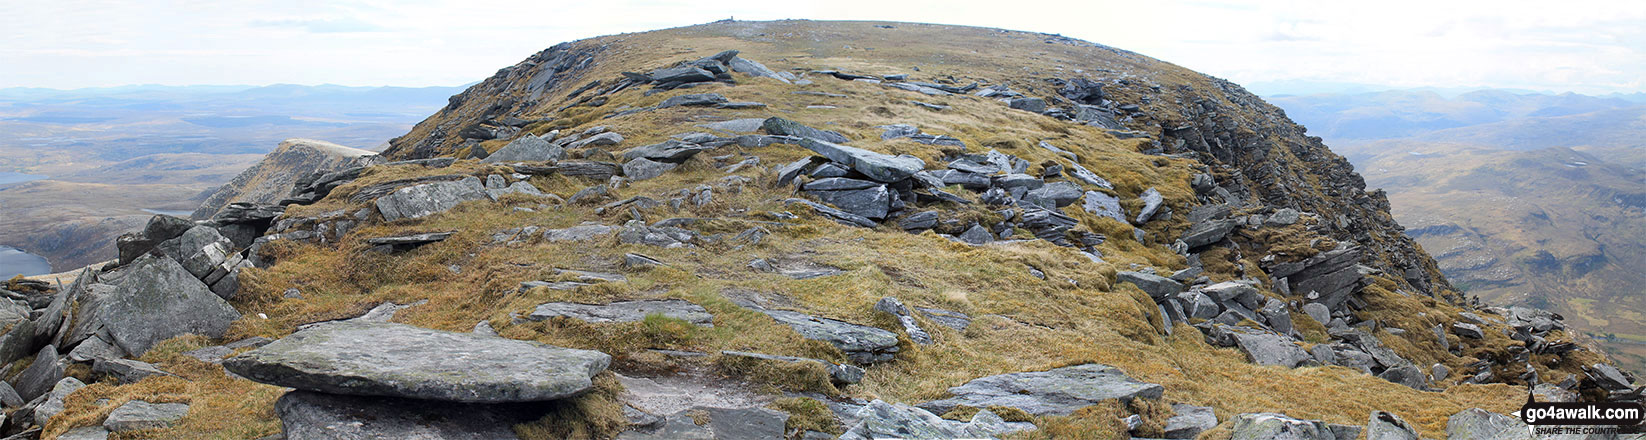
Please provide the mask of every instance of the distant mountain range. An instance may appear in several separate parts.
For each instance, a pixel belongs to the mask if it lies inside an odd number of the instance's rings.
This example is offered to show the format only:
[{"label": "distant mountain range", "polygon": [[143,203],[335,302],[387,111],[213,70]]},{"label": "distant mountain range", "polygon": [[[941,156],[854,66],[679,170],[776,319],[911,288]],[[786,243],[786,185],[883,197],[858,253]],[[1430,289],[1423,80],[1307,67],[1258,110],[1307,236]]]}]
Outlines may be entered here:
[{"label": "distant mountain range", "polygon": [[1431,90],[1400,90],[1340,95],[1324,94],[1266,98],[1354,163],[1369,185],[1387,190],[1396,218],[1439,262],[1450,281],[1490,303],[1530,305],[1562,313],[1570,323],[1605,340],[1609,352],[1638,373],[1646,369],[1646,265],[1646,127],[1646,102],[1639,94],[1598,97],[1573,94],[1542,94],[1492,90],[1473,91],[1448,97]]},{"label": "distant mountain range", "polygon": [[316,138],[365,149],[376,149],[409,130],[412,124],[446,105],[447,99],[465,87],[355,87],[331,85],[281,85],[263,86],[169,86],[145,85],[67,90],[28,88],[0,88],[0,173],[21,173],[33,181],[0,184],[0,243],[47,257],[56,270],[66,270],[113,258],[112,238],[142,224],[155,211],[192,211],[205,193],[226,182],[288,137]]}]

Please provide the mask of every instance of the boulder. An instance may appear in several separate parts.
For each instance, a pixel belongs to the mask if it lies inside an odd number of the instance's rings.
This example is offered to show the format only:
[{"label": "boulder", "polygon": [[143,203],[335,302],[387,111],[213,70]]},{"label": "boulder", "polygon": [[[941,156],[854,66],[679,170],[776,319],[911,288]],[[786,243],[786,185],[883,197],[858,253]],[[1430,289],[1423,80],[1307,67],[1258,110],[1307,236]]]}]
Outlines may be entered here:
[{"label": "boulder", "polygon": [[101,327],[125,353],[139,357],[158,342],[185,334],[198,334],[214,338],[221,337],[231,324],[240,317],[240,313],[176,262],[168,258],[149,255],[140,258],[124,269],[124,274],[113,291],[92,302],[89,314],[84,305],[80,314],[91,327]]},{"label": "boulder", "polygon": [[1150,220],[1158,210],[1164,200],[1161,194],[1155,188],[1151,187],[1139,196],[1144,203],[1144,206],[1134,221],[1137,224],[1143,224]]},{"label": "boulder", "polygon": [[173,375],[150,363],[128,359],[100,359],[93,364],[93,372],[102,375],[114,378],[119,384],[128,384],[135,383],[145,378],[155,376],[168,376]]},{"label": "boulder", "polygon": [[841,144],[849,142],[848,138],[837,132],[821,130],[806,126],[797,122],[778,117],[772,117],[763,121],[762,129],[769,134],[780,136],[792,136],[807,139],[811,139],[836,144]]},{"label": "boulder", "polygon": [[1235,221],[1226,219],[1209,220],[1195,224],[1187,231],[1185,231],[1181,239],[1191,251],[1223,240],[1237,225]]},{"label": "boulder", "polygon": [[486,157],[480,162],[485,163],[543,162],[555,162],[565,158],[565,150],[560,146],[553,144],[547,139],[531,134],[526,134]]},{"label": "boulder", "polygon": [[1046,101],[1041,98],[1036,98],[1029,97],[1025,98],[1012,98],[1007,101],[1009,108],[1023,110],[1035,113],[1041,113],[1045,111],[1047,107]]},{"label": "boulder", "polygon": [[1487,411],[1479,408],[1472,408],[1460,412],[1451,416],[1447,421],[1446,432],[1448,440],[1532,440],[1533,438],[1526,424],[1512,417]]},{"label": "boulder", "polygon": [[637,322],[644,320],[649,315],[656,314],[669,318],[682,320],[698,326],[713,327],[713,316],[701,306],[679,299],[620,301],[601,305],[564,302],[553,302],[540,305],[526,318],[535,321],[541,321],[556,317],[566,317],[594,323]]},{"label": "boulder", "polygon": [[1124,271],[1116,273],[1116,281],[1120,283],[1131,283],[1158,301],[1174,296],[1183,291],[1184,287],[1181,283],[1170,279],[1149,273],[1132,271]]},{"label": "boulder", "polygon": [[714,149],[714,147],[670,139],[661,143],[633,148],[625,152],[622,157],[626,162],[638,158],[645,158],[653,161],[677,164],[681,163],[700,152]]},{"label": "boulder", "polygon": [[[820,200],[847,212],[863,217],[875,220],[881,220],[886,218],[891,210],[892,194],[885,185],[874,182],[860,181],[873,185],[859,189],[833,190],[814,190],[808,189],[807,192],[815,196]],[[814,184],[831,180],[854,180],[842,178],[827,178],[808,184],[808,188],[818,186]]]},{"label": "boulder", "polygon": [[1108,190],[1113,190],[1113,185],[1105,179],[1081,166],[1080,164],[1071,162],[1068,168],[1065,169],[1065,173],[1079,181]]},{"label": "boulder", "polygon": [[745,118],[718,122],[699,124],[696,126],[729,133],[751,133],[760,130],[765,120],[764,118]]},{"label": "boulder", "polygon": [[924,169],[926,163],[917,157],[906,155],[895,156],[808,138],[801,138],[799,144],[835,162],[840,163],[876,181],[888,183],[893,183],[901,181]]},{"label": "boulder", "polygon": [[202,225],[190,229],[180,236],[157,246],[164,254],[179,262],[188,272],[197,278],[204,278],[227,259],[231,251],[232,242],[223,236],[213,227]]},{"label": "boulder", "polygon": [[941,325],[955,329],[957,331],[965,331],[969,326],[971,319],[969,315],[954,311],[935,308],[916,308],[923,316]]},{"label": "boulder", "polygon": [[[59,440],[108,440],[110,432],[101,426],[91,426],[72,429],[56,438]],[[26,439],[34,437],[16,437],[20,440]],[[24,434],[28,433],[26,430]]]},{"label": "boulder", "polygon": [[479,178],[469,176],[459,180],[428,183],[401,188],[376,200],[374,204],[386,222],[404,219],[416,219],[447,211],[461,203],[476,200],[489,200],[490,198]]},{"label": "boulder", "polygon": [[1037,189],[1029,190],[1023,201],[1040,205],[1049,209],[1060,208],[1072,204],[1076,201],[1081,199],[1084,194],[1078,185],[1065,181],[1049,183]]},{"label": "boulder", "polygon": [[1427,377],[1420,367],[1407,362],[1401,365],[1386,368],[1378,377],[1388,381],[1404,385],[1414,389],[1422,391],[1426,390],[1427,382]]},{"label": "boulder", "polygon": [[804,199],[791,198],[783,200],[787,204],[799,204],[804,205],[818,214],[831,219],[842,224],[867,228],[873,228],[879,224],[865,217]]},{"label": "boulder", "polygon": [[882,329],[825,318],[815,317],[791,311],[760,309],[759,311],[766,314],[778,322],[787,325],[805,338],[830,343],[846,354],[847,358],[857,363],[867,364],[890,361],[899,350],[896,334]]},{"label": "boulder", "polygon": [[534,342],[424,329],[402,324],[366,322],[350,320],[318,324],[223,362],[226,370],[258,382],[306,390],[338,394],[397,397],[462,402],[522,402],[552,400],[579,395],[592,387],[591,377],[607,368],[611,356],[593,351],[562,348]]},{"label": "boulder", "polygon": [[857,421],[838,439],[843,440],[871,440],[893,438],[922,439],[990,438],[1015,432],[1034,429],[1034,425],[1022,422],[1007,422],[987,409],[981,410],[966,423],[945,419],[921,408],[889,403],[877,399],[860,408],[853,416]]},{"label": "boulder", "polygon": [[49,394],[35,409],[33,419],[37,426],[46,426],[50,419],[64,410],[65,400],[72,393],[86,386],[83,382],[73,377],[65,377],[55,383]]},{"label": "boulder", "polygon": [[756,77],[762,77],[775,79],[786,84],[791,83],[791,81],[758,62],[740,57],[733,57],[726,63],[733,72],[743,73]]},{"label": "boulder", "polygon": [[1275,413],[1257,413],[1255,414],[1241,414],[1236,416],[1232,429],[1231,440],[1337,440],[1336,434],[1324,423],[1317,420],[1302,420]]},{"label": "boulder", "polygon": [[855,384],[861,382],[866,372],[863,368],[846,364],[836,364],[819,359],[806,358],[735,351],[722,351],[721,355],[737,358],[751,359],[758,361],[768,361],[788,363],[813,362],[820,364],[828,371],[831,381],[837,384]]},{"label": "boulder", "polygon": [[1300,213],[1296,209],[1288,208],[1283,208],[1276,211],[1263,220],[1263,225],[1271,227],[1277,227],[1290,225],[1296,223],[1300,217]]},{"label": "boulder", "polygon": [[1633,389],[1632,382],[1623,372],[1612,366],[1602,363],[1597,363],[1584,368],[1586,375],[1592,380],[1601,388],[1608,391],[1625,391]]},{"label": "boulder", "polygon": [[20,373],[10,381],[18,395],[25,401],[31,401],[40,396],[50,392],[59,381],[64,378],[65,367],[54,346],[48,345],[39,351],[31,363]]},{"label": "boulder", "polygon": [[542,235],[544,240],[548,242],[578,242],[591,240],[614,233],[617,229],[611,226],[596,224],[585,224],[561,229],[549,229],[544,231]]},{"label": "boulder", "polygon": [[134,234],[124,234],[116,239],[120,265],[125,265],[152,249],[157,245],[180,236],[196,224],[186,219],[165,215],[154,215],[148,222],[142,231]]},{"label": "boulder", "polygon": [[[1290,368],[1296,367],[1311,359],[1311,355],[1294,343],[1295,341],[1286,336],[1259,330],[1248,329],[1241,327],[1217,324],[1209,336],[1232,341],[1247,357],[1250,362],[1260,365]],[[1225,334],[1216,335],[1220,331]]]},{"label": "boulder", "polygon": [[1452,324],[1452,332],[1462,337],[1472,339],[1482,339],[1484,335],[1481,329],[1478,325],[1458,322]]},{"label": "boulder", "polygon": [[428,233],[369,238],[364,241],[368,244],[375,246],[369,250],[384,253],[394,253],[403,252],[432,243],[443,241],[453,235],[456,231]]},{"label": "boulder", "polygon": [[622,165],[623,176],[633,181],[637,181],[648,180],[659,177],[678,166],[677,164],[655,161],[644,158],[635,158]]},{"label": "boulder", "polygon": [[712,73],[699,67],[687,65],[683,66],[668,68],[654,70],[647,75],[655,84],[676,83],[685,83],[714,81],[716,76]]},{"label": "boulder", "polygon": [[1172,407],[1176,415],[1168,418],[1163,429],[1164,437],[1170,439],[1192,439],[1196,437],[1202,432],[1215,428],[1218,424],[1213,408],[1209,407],[1183,404],[1173,404]]},{"label": "boulder", "polygon": [[425,400],[337,395],[293,390],[280,397],[275,404],[275,412],[280,417],[284,439],[290,440],[332,440],[405,439],[436,440],[511,439],[518,438],[512,426],[543,418],[545,409],[538,404],[466,404]]},{"label": "boulder", "polygon": [[909,309],[899,300],[893,297],[884,297],[875,304],[876,310],[890,315],[899,321],[912,341],[922,345],[929,345],[933,343],[932,336],[919,326]]},{"label": "boulder", "polygon": [[1370,417],[1365,431],[1367,440],[1419,440],[1419,437],[1412,426],[1395,414],[1382,411],[1373,411]]},{"label": "boulder", "polygon": [[1001,406],[1016,408],[1033,415],[1068,415],[1078,409],[1112,398],[1126,403],[1135,398],[1159,399],[1164,391],[1162,386],[1134,380],[1115,367],[1092,363],[1052,369],[1047,371],[1014,373],[979,378],[948,390],[954,397],[920,404],[920,408],[940,414],[946,413],[960,405],[982,408]]},{"label": "boulder", "polygon": [[115,433],[134,430],[155,429],[172,426],[189,412],[190,406],[182,403],[165,403],[155,404],[140,400],[131,400],[109,413],[102,426],[109,431]]}]

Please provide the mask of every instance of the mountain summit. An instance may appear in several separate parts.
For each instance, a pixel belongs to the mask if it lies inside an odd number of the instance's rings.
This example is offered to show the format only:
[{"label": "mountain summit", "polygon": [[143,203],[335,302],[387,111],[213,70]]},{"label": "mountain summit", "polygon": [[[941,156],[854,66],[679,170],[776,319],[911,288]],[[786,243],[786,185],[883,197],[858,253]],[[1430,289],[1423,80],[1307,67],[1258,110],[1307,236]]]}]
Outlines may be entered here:
[{"label": "mountain summit", "polygon": [[1511,416],[1532,384],[1544,400],[1639,399],[1631,380],[1566,331],[1558,314],[1464,304],[1427,255],[1392,220],[1384,193],[1368,190],[1350,165],[1278,110],[1234,84],[1127,51],[1053,35],[980,28],[885,22],[726,22],[557,44],[467,89],[377,157],[256,168],[298,172],[289,189],[248,184],[201,222],[160,216],[120,241],[121,262],[86,272],[62,290],[24,283],[4,354],[21,401],[36,400],[31,422],[54,435],[331,438],[1278,438],[1467,437],[1526,430]]}]

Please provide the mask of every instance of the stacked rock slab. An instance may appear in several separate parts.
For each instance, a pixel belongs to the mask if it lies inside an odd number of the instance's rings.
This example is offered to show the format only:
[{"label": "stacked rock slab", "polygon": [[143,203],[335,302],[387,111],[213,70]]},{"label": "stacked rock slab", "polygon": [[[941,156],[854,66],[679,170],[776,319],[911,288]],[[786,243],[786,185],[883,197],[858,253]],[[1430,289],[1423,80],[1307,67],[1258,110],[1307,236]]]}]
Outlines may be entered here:
[{"label": "stacked rock slab", "polygon": [[439,331],[392,323],[346,320],[318,324],[223,362],[226,370],[255,381],[298,389],[282,398],[278,406],[287,439],[331,438],[335,429],[345,429],[360,438],[397,438],[422,432],[430,438],[472,438],[454,433],[497,431],[495,438],[513,438],[506,426],[544,416],[540,405],[534,415],[525,403],[573,398],[591,389],[593,376],[605,370],[611,357],[595,351],[571,349],[477,334]]}]

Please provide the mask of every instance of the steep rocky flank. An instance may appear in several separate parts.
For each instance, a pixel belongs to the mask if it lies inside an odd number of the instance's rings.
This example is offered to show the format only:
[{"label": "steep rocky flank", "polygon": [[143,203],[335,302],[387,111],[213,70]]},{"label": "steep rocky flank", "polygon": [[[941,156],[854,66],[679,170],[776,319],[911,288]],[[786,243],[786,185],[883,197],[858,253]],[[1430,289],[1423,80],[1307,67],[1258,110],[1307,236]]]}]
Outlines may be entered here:
[{"label": "steep rocky flank", "polygon": [[391,145],[385,163],[303,173],[274,205],[239,202],[198,223],[162,216],[120,240],[121,264],[88,273],[62,292],[25,284],[0,354],[29,361],[6,377],[32,416],[6,426],[18,432],[40,424],[46,436],[115,433],[136,437],[437,438],[1240,438],[1468,437],[1526,429],[1510,417],[1533,384],[1543,400],[1639,400],[1641,390],[1545,311],[1463,305],[1424,252],[1402,236],[1381,193],[1368,193],[1347,163],[1240,87],[1129,52],[1051,35],[898,22],[728,22],[562,43],[487,78]]},{"label": "steep rocky flank", "polygon": [[354,166],[368,165],[378,160],[376,153],[347,147],[323,141],[308,139],[289,139],[284,141],[262,161],[242,172],[230,181],[211,193],[191,217],[198,220],[209,219],[230,203],[237,202],[272,204],[285,198],[297,180],[315,172],[322,172]]}]

